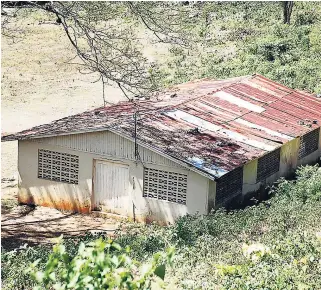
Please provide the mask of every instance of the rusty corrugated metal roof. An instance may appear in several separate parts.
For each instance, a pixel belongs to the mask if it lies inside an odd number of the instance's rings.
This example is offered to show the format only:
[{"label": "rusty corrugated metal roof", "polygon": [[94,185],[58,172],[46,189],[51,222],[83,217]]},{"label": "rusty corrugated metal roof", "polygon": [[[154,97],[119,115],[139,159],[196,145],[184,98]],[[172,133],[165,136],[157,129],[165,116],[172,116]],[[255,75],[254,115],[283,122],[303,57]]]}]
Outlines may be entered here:
[{"label": "rusty corrugated metal roof", "polygon": [[293,90],[259,75],[254,75],[218,81],[204,79],[182,84],[162,92],[157,93],[148,100],[142,100],[135,102],[122,102],[116,105],[101,108],[68,117],[15,134],[2,137],[2,141],[20,140],[103,130],[111,130],[129,138],[134,138],[134,127],[133,114],[139,109],[137,139],[141,144],[192,166],[212,177],[217,178],[245,163],[279,147],[283,144],[320,126],[321,122],[321,100],[310,94]]}]

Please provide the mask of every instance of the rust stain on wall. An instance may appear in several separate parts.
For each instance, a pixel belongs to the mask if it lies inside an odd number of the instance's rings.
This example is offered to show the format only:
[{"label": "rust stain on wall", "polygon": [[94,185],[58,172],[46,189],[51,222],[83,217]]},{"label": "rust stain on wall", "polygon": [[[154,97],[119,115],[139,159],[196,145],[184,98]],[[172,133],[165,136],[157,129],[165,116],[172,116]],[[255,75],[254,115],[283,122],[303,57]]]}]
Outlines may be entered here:
[{"label": "rust stain on wall", "polygon": [[30,194],[25,194],[19,193],[18,196],[18,202],[24,204],[31,205],[35,205],[53,208],[60,210],[68,211],[72,212],[76,212],[80,213],[87,214],[91,212],[91,206],[86,203],[83,204],[61,200],[53,200],[55,201],[44,199],[46,198],[38,198]]}]

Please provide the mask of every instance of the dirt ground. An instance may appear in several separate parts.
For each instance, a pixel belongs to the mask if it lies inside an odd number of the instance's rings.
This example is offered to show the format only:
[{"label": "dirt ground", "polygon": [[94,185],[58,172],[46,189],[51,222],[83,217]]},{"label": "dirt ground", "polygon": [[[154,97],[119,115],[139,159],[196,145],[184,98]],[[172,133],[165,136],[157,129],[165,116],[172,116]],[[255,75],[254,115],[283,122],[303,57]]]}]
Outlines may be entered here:
[{"label": "dirt ground", "polygon": [[[99,107],[103,104],[102,93],[102,84],[95,81],[98,76],[78,73],[78,65],[71,64],[77,62],[74,52],[67,40],[61,27],[50,22],[43,23],[42,19],[38,14],[23,23],[25,36],[15,44],[3,36],[1,43],[1,97],[2,101],[1,112],[2,133],[16,132],[63,117]],[[40,207],[33,208],[25,206],[17,206],[16,202],[17,186],[17,142],[1,142],[1,191],[2,205],[1,209],[2,231],[2,246],[16,247],[26,242],[30,244],[49,242],[50,238],[58,236],[62,233],[69,235],[78,235],[90,230],[103,230],[111,233],[117,226],[118,222],[113,220],[60,212],[56,210]],[[106,87],[108,101],[113,103],[125,99],[117,88]]]},{"label": "dirt ground", "polygon": [[112,235],[114,231],[118,228],[119,223],[113,219],[107,219],[90,215],[84,215],[73,213],[63,212],[57,211],[59,210],[39,206],[34,207],[23,205],[15,205],[10,209],[8,211],[7,206],[2,205],[1,226],[1,246],[5,249],[9,250],[17,248],[26,244],[30,245],[47,244],[53,243],[53,239],[63,234],[64,237],[69,236],[78,236],[83,235],[89,232],[94,233],[103,232],[107,235]]}]

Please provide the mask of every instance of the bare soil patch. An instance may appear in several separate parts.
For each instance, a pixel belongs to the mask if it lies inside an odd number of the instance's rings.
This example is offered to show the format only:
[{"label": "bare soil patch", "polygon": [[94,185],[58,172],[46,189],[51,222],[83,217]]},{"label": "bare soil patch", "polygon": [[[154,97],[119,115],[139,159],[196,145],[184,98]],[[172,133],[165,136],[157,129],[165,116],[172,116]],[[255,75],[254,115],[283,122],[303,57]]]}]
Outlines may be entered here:
[{"label": "bare soil patch", "polygon": [[20,247],[27,243],[28,245],[49,244],[53,243],[53,239],[62,235],[65,237],[84,235],[89,232],[93,233],[102,232],[106,233],[106,235],[112,235],[119,225],[119,223],[113,219],[107,219],[90,215],[83,215],[75,213],[66,212],[62,212],[55,209],[39,206],[35,207],[24,205],[13,205],[13,208],[7,201],[5,205],[2,204],[1,227],[1,240],[2,238],[1,244],[4,249],[12,249]]},{"label": "bare soil patch", "polygon": [[17,199],[18,188],[13,180],[9,179],[3,179],[1,197],[1,246],[5,249],[11,250],[27,244],[31,246],[41,244],[53,244],[53,239],[62,235],[65,237],[79,236],[84,235],[89,232],[94,233],[103,232],[107,235],[113,235],[114,231],[119,227],[120,222],[111,218],[107,218],[97,217],[93,214],[85,215],[68,212],[63,212],[56,209],[38,206],[19,205]]}]

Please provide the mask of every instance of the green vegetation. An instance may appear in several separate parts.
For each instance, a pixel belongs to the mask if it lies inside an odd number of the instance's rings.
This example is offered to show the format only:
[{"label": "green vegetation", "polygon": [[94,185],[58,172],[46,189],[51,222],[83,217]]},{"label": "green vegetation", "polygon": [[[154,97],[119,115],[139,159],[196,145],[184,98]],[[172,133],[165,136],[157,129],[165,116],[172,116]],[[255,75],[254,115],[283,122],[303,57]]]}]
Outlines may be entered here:
[{"label": "green vegetation", "polygon": [[2,213],[7,212],[11,210],[17,206],[18,205],[18,201],[15,199],[5,199],[1,200],[1,211]]},{"label": "green vegetation", "polygon": [[[295,2],[293,9],[290,25],[283,23],[281,2],[204,2],[198,21],[198,30],[195,29],[199,35],[199,45],[191,51],[173,47],[170,59],[163,67],[165,78],[165,86],[199,78],[207,77],[221,79],[257,73],[293,88],[303,89],[315,93],[321,93],[321,3],[313,2]],[[200,21],[203,17],[204,21]]]},{"label": "green vegetation", "polygon": [[[117,263],[126,257],[154,265],[148,277],[154,277],[153,272],[159,265],[163,265],[165,254],[159,256],[160,264],[153,262],[154,253],[175,247],[175,255],[172,260],[173,266],[166,269],[164,288],[170,289],[318,289],[321,283],[321,172],[317,166],[308,166],[298,169],[296,180],[290,181],[282,179],[270,192],[270,199],[253,206],[228,212],[222,209],[216,211],[207,216],[192,215],[184,216],[171,226],[163,227],[156,225],[126,224],[116,233],[115,240],[121,247],[130,247],[131,251],[124,254],[119,248],[114,258],[105,254],[106,262],[110,270],[116,273]],[[24,289],[37,284],[25,270],[37,259],[37,269],[49,275],[53,269],[58,269],[55,278],[63,283],[67,281],[63,273],[72,272],[79,259],[86,265],[80,272],[78,283],[84,283],[83,274],[88,273],[95,280],[94,271],[89,271],[86,263],[91,260],[93,268],[97,267],[98,254],[81,258],[81,252],[85,249],[83,243],[95,241],[99,236],[89,235],[85,237],[63,239],[63,250],[68,257],[67,263],[56,259],[57,251],[52,254],[47,263],[51,250],[46,246],[28,247],[8,252],[2,252],[2,278],[4,289]],[[98,245],[103,241],[107,239],[102,235]],[[51,262],[57,260],[54,267],[50,268]],[[68,279],[76,277],[73,273]],[[113,267],[108,263],[113,260]],[[130,274],[128,268],[124,273]],[[74,257],[74,262],[69,262]]]},{"label": "green vegetation", "polygon": [[106,242],[101,239],[99,239],[86,245],[81,242],[78,251],[75,257],[73,257],[67,253],[64,245],[59,241],[53,248],[53,253],[50,255],[45,267],[44,271],[39,271],[35,268],[40,260],[35,261],[32,265],[26,272],[31,274],[31,276],[40,286],[35,288],[41,289],[42,285],[46,288],[62,289],[113,289],[117,288],[126,289],[149,289],[154,286],[160,285],[165,275],[165,261],[171,264],[173,255],[173,249],[169,249],[166,255],[159,253],[154,254],[152,261],[141,266],[138,262],[134,261],[128,256],[129,250],[128,246],[124,252],[118,243],[115,243],[110,240]]}]

